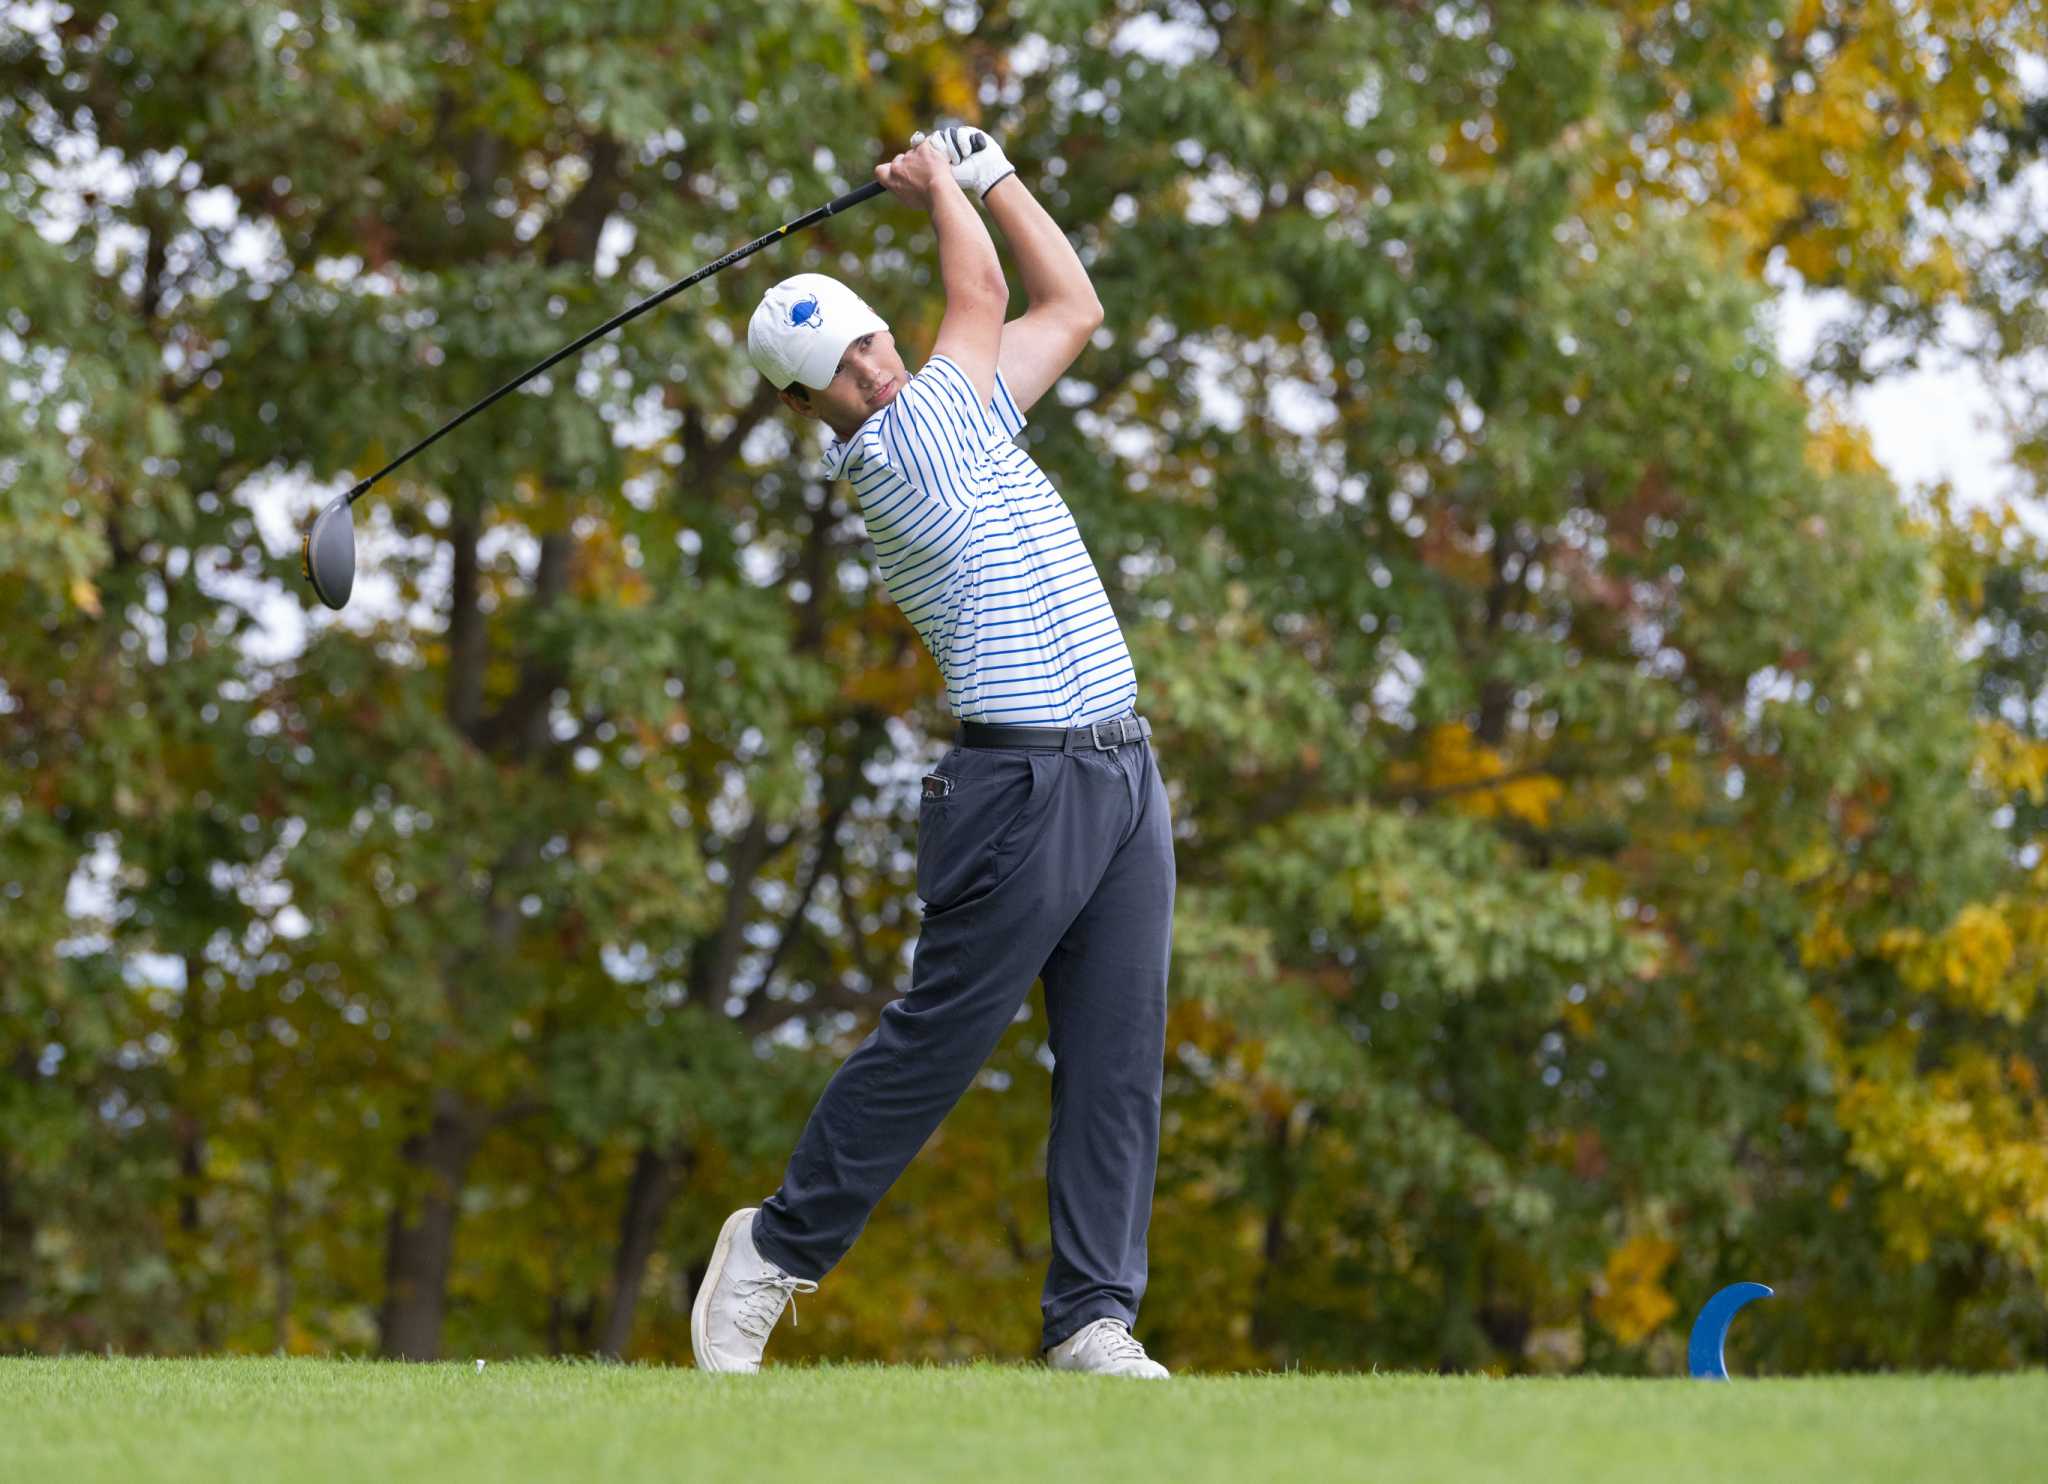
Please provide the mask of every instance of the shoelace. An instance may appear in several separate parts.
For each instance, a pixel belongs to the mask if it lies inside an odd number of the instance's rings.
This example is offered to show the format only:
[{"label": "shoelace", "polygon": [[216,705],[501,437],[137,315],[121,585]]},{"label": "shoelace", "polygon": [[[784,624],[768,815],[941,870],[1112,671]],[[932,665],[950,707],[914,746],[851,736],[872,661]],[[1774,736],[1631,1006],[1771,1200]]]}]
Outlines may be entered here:
[{"label": "shoelace", "polygon": [[736,1327],[754,1338],[765,1340],[787,1302],[794,1327],[798,1327],[793,1294],[817,1292],[818,1284],[815,1280],[804,1280],[778,1271],[762,1278],[738,1280],[742,1292],[734,1322]]},{"label": "shoelace", "polygon": [[1102,1325],[1097,1334],[1098,1342],[1111,1360],[1149,1360],[1148,1356],[1143,1346],[1120,1321],[1108,1321]]}]

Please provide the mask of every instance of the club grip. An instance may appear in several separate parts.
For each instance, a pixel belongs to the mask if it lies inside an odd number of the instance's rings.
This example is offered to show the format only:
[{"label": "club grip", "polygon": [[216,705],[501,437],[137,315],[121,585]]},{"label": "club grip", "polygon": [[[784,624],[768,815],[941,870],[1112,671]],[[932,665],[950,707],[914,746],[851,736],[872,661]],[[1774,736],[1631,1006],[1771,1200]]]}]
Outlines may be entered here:
[{"label": "club grip", "polygon": [[865,184],[834,199],[823,208],[825,215],[834,214],[884,193],[886,188],[879,180],[871,180]]}]

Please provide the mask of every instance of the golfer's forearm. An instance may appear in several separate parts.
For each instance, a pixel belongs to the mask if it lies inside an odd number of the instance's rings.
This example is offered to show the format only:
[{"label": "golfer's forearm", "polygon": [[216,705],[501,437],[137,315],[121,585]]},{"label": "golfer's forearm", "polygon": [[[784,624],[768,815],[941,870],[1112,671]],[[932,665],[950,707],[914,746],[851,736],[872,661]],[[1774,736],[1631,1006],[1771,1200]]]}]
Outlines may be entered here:
[{"label": "golfer's forearm", "polygon": [[1015,173],[993,186],[982,199],[1012,248],[1031,308],[1061,304],[1100,321],[1102,309],[1086,270],[1063,231]]},{"label": "golfer's forearm", "polygon": [[985,224],[959,187],[949,180],[931,194],[931,213],[937,235],[942,284],[949,303],[968,296],[990,296],[1007,303],[1008,289],[999,255]]}]

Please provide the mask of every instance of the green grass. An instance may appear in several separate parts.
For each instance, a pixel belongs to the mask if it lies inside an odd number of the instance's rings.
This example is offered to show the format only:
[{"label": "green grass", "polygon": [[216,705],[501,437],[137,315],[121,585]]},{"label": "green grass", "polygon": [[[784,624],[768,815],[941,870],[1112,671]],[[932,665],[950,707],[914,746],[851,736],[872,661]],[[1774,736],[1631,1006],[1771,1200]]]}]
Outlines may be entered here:
[{"label": "green grass", "polygon": [[755,1376],[553,1362],[424,1365],[260,1358],[193,1360],[73,1358],[0,1360],[0,1480],[430,1480],[742,1480],[773,1484],[802,1480],[1143,1481],[1265,1480],[1686,1481],[2002,1480],[2035,1477],[2048,1442],[2048,1374],[1737,1380],[1523,1380],[1308,1373],[1178,1377],[1154,1384],[987,1363],[967,1367],[773,1366]]}]

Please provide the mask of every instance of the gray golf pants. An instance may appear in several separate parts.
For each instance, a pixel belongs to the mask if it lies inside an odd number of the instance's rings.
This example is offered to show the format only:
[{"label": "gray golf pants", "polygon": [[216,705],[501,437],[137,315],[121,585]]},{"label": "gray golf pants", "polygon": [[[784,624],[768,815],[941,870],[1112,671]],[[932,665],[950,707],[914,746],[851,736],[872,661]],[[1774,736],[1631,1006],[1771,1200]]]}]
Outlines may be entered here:
[{"label": "gray golf pants", "polygon": [[970,1085],[1042,975],[1054,1065],[1047,1170],[1051,1257],[1042,1295],[1042,1350],[1103,1316],[1134,1324],[1147,1280],[1147,1240],[1158,1154],[1171,924],[1176,876],[1168,798],[1148,739],[1103,749],[953,747],[935,768],[955,785],[948,796],[921,798],[915,882],[926,907],[907,994],[883,1007],[878,1025],[829,1080],[795,1148],[780,1187],[760,1208],[752,1232],[758,1251],[794,1276],[819,1279],[852,1247],[876,1205]]}]

